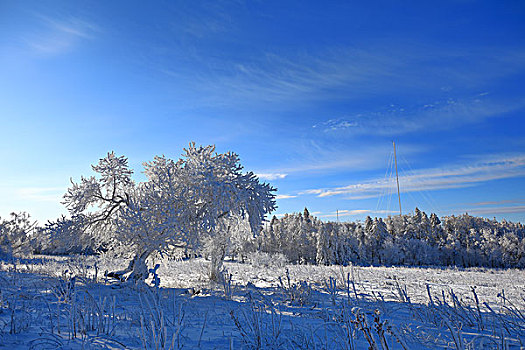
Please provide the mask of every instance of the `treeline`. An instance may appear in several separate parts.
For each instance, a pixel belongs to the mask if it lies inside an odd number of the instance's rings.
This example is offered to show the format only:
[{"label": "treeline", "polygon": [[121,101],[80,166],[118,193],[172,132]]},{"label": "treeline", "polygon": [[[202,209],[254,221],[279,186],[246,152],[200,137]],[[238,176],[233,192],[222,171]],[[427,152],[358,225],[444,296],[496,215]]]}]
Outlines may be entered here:
[{"label": "treeline", "polygon": [[8,219],[0,219],[0,257],[4,256],[35,254],[64,255],[73,254],[93,254],[106,250],[110,247],[109,242],[96,242],[94,233],[79,217],[71,219],[63,217],[55,221],[49,222],[42,227],[38,226],[28,213],[22,212],[20,213],[12,213]]},{"label": "treeline", "polygon": [[[306,208],[303,213],[286,214],[283,218],[274,217],[256,237],[240,232],[247,230],[241,227],[234,228],[238,233],[218,234],[212,242],[212,246],[204,244],[200,254],[207,257],[207,250],[219,248],[225,251],[223,255],[246,257],[255,252],[284,255],[289,262],[299,264],[345,265],[350,263],[361,265],[410,265],[414,266],[429,265],[468,267],[525,267],[525,227],[520,223],[493,220],[467,215],[440,217],[434,214],[428,215],[416,208],[414,213],[401,216],[391,216],[385,219],[367,217],[364,222],[324,222],[309,214]],[[63,218],[40,227],[36,226],[25,212],[0,220],[0,255],[25,254],[95,254],[102,251],[117,250],[124,242],[101,241],[100,237],[109,236],[95,233],[78,218]],[[113,230],[112,226],[105,226],[103,230]]]},{"label": "treeline", "polygon": [[428,215],[416,208],[413,214],[398,216],[391,216],[385,219],[367,217],[364,222],[323,222],[309,214],[306,208],[303,213],[288,214],[281,218],[274,217],[257,238],[256,243],[257,250],[269,253],[283,253],[290,262],[297,263],[323,264],[398,265],[432,265],[470,267],[476,266],[493,267],[525,267],[525,227],[520,223],[493,220],[467,215],[440,217],[434,214]]}]

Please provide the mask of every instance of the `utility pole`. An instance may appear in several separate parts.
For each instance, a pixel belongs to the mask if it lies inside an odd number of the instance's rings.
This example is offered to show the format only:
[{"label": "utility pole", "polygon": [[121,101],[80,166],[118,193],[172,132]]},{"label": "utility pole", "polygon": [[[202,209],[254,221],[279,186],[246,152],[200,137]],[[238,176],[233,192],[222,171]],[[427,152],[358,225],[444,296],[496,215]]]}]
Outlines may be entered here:
[{"label": "utility pole", "polygon": [[401,202],[400,195],[400,191],[398,173],[397,161],[396,150],[395,141],[391,141],[393,142],[394,154],[395,161],[396,177],[397,187],[399,204],[400,216],[402,216]]},{"label": "utility pole", "polygon": [[337,222],[339,222],[338,209],[336,211]]}]

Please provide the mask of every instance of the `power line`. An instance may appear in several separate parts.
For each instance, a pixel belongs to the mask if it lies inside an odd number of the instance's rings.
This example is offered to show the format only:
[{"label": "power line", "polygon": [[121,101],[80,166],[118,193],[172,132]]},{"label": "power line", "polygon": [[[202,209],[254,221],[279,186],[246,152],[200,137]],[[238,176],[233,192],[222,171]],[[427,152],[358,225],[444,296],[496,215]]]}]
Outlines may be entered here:
[{"label": "power line", "polygon": [[383,180],[381,188],[381,191],[376,204],[376,212],[382,208],[383,202],[384,201],[387,194],[389,194],[390,188],[389,183],[390,185],[390,176],[389,171],[391,173],[392,166],[393,160],[393,152],[391,151],[389,155],[388,163]]},{"label": "power line", "polygon": [[[437,204],[434,200],[431,194],[427,191],[423,189],[419,190],[421,191],[417,191],[419,194],[426,202],[428,204],[431,211],[435,212],[439,209]],[[401,155],[401,158],[405,163],[409,169],[408,173],[410,174],[408,175],[415,177],[417,176],[410,164],[405,157]]]}]

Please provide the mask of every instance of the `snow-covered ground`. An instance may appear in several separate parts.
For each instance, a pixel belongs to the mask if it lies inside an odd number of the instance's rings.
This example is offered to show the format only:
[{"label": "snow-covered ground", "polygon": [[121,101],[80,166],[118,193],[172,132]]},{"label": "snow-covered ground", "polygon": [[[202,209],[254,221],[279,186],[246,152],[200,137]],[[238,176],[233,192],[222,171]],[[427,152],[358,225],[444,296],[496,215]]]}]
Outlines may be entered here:
[{"label": "snow-covered ground", "polygon": [[208,278],[208,262],[202,259],[179,261],[150,261],[150,265],[159,264],[160,288],[142,285],[119,285],[104,277],[104,273],[125,266],[126,261],[118,259],[85,257],[36,257],[14,262],[0,262],[0,348],[19,349],[93,348],[172,349],[276,348],[301,349],[446,349],[519,349],[525,347],[525,272],[521,270],[410,268],[399,267],[315,266],[284,264],[279,258],[262,256],[250,263],[226,262],[223,282],[211,283]]}]

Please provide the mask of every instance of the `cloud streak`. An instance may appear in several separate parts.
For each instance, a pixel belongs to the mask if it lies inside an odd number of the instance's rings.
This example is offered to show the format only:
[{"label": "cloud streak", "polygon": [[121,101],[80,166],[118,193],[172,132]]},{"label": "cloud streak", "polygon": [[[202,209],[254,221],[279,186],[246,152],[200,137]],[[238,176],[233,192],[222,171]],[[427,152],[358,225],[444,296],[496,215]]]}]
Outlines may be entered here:
[{"label": "cloud streak", "polygon": [[357,114],[350,116],[330,119],[324,122],[313,125],[313,128],[328,133],[372,134],[381,135],[398,135],[427,129],[436,130],[442,130],[465,124],[481,121],[493,117],[498,117],[510,112],[525,108],[525,98],[520,98],[505,100],[497,100],[489,97],[485,94],[480,94],[470,98],[441,100],[417,106],[407,106],[407,107],[391,105],[381,110]]},{"label": "cloud streak", "polygon": [[60,203],[63,195],[66,191],[66,189],[59,187],[27,187],[23,188],[16,189],[15,195],[21,199],[28,201],[45,202]]},{"label": "cloud streak", "polygon": [[[477,89],[489,87],[494,80],[525,72],[525,51],[521,48],[496,48],[483,47],[466,50],[455,48],[423,45],[419,43],[385,43],[364,45],[358,49],[353,47],[326,47],[313,51],[299,54],[285,51],[261,52],[256,56],[242,56],[234,60],[230,58],[220,57],[215,61],[198,57],[194,59],[211,68],[205,72],[195,73],[190,82],[208,102],[238,106],[241,102],[252,106],[260,102],[269,108],[276,104],[301,101],[338,100],[351,100],[378,94],[389,94],[400,90],[437,93],[450,88],[446,86]],[[457,101],[455,106],[448,105],[442,114],[447,110],[453,113],[466,109],[475,110],[479,115],[484,108],[491,107],[490,103],[477,106],[470,101]],[[405,122],[404,129],[411,129],[410,123]],[[420,79],[423,73],[429,79]],[[466,110],[462,115],[469,116]],[[354,121],[349,121],[349,125],[353,125]],[[171,67],[164,67],[168,72]],[[502,107],[497,105],[498,111]]]},{"label": "cloud streak", "polygon": [[[293,159],[283,164],[279,168],[267,169],[256,172],[260,178],[270,180],[288,177],[300,173],[329,172],[346,169],[359,170],[369,170],[384,167],[385,161],[385,155],[389,154],[390,147],[388,144],[375,146],[363,146],[361,145],[352,147],[344,146],[330,146],[323,143],[310,142],[306,143],[295,144],[291,147],[295,152]],[[425,151],[424,147],[417,147],[407,144],[403,146],[404,154],[415,154]]]},{"label": "cloud streak", "polygon": [[287,177],[289,175],[285,173],[258,173],[256,174],[255,174],[259,179],[264,180],[270,180],[268,181],[274,180],[283,179]]},{"label": "cloud streak", "polygon": [[41,54],[48,55],[56,55],[66,53],[83,40],[90,40],[94,38],[96,33],[100,31],[99,27],[94,24],[77,17],[70,17],[59,19],[53,18],[39,14],[36,17],[40,20],[41,28],[37,31],[33,32],[26,40],[29,46],[35,51]]},{"label": "cloud streak", "polygon": [[520,204],[525,203],[525,201],[524,200],[510,199],[508,200],[492,201],[488,201],[473,203],[470,205],[477,206],[485,206],[494,205],[513,204]]},{"label": "cloud streak", "polygon": [[278,195],[277,194],[276,199],[280,200],[278,199],[286,199],[295,198],[298,196],[294,195],[280,194],[282,195]]},{"label": "cloud streak", "polygon": [[520,205],[522,206],[509,206],[497,207],[475,208],[471,208],[464,211],[466,211],[470,214],[479,215],[491,215],[506,214],[521,213],[525,213],[525,205]]},{"label": "cloud streak", "polygon": [[322,218],[332,218],[352,216],[357,216],[374,214],[378,214],[387,215],[394,214],[397,212],[386,210],[378,210],[358,209],[354,209],[352,210],[339,210],[338,212],[324,213],[318,213],[317,217],[318,216]]},{"label": "cloud streak", "polygon": [[[443,168],[436,168],[417,171],[410,175],[402,176],[399,179],[402,192],[427,191],[460,188],[474,186],[481,183],[500,179],[520,177],[525,176],[525,155],[519,155],[510,157],[490,157],[485,161],[466,166]],[[376,198],[386,193],[395,191],[395,182],[383,179],[370,180],[370,181],[352,184],[347,186],[331,188],[309,189],[300,193],[303,194],[315,195],[319,197],[327,197],[339,195],[343,195],[350,199]]]}]

